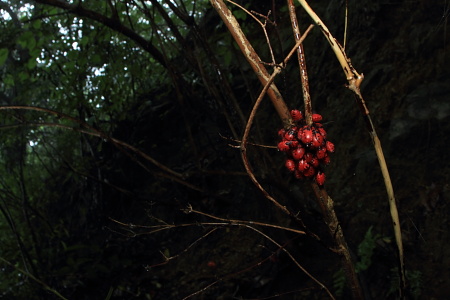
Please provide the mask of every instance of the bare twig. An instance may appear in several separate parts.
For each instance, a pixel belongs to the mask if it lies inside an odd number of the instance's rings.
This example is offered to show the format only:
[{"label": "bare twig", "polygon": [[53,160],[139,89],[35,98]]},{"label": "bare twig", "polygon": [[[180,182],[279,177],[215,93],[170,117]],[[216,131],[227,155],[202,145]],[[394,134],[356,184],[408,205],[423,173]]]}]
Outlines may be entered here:
[{"label": "bare twig", "polygon": [[[315,193],[317,202],[321,210],[323,218],[328,228],[330,235],[333,239],[337,248],[336,252],[338,253],[341,258],[342,265],[346,278],[354,299],[363,299],[362,291],[359,282],[350,253],[348,246],[345,239],[337,217],[334,208],[333,200],[328,195],[326,191],[323,187],[321,189],[314,181],[311,184]],[[303,93],[303,97],[305,109],[305,117],[307,125],[312,125],[312,105],[309,90],[309,84],[306,65],[306,59],[302,43],[297,50],[300,73],[301,84]],[[299,41],[300,32],[293,0],[287,0],[292,27],[295,39]]]},{"label": "bare twig", "polygon": [[383,152],[380,141],[377,134],[364,99],[359,88],[364,77],[363,74],[359,74],[352,65],[343,48],[337,40],[332,35],[326,26],[308,4],[305,0],[298,0],[301,5],[322,31],[328,41],[341,65],[348,82],[348,88],[353,91],[363,114],[367,127],[373,143],[384,180],[385,185],[388,196],[391,217],[398,251],[399,262],[400,288],[399,293],[402,300],[405,296],[406,280],[404,262],[404,255],[401,230],[399,216],[392,184],[387,165]]},{"label": "bare twig", "polygon": [[189,205],[187,212],[199,214],[216,220],[233,223],[234,224],[241,224],[256,225],[266,227],[274,228],[291,232],[304,235],[306,233],[303,231],[281,226],[266,223],[255,221],[247,221],[241,220],[227,219],[218,217],[205,213],[195,210],[190,206]]},{"label": "bare twig", "polygon": [[266,21],[263,23],[257,18],[255,17],[253,13],[250,12],[242,6],[230,0],[225,0],[228,2],[229,2],[243,10],[245,12],[258,22],[262,28],[266,39],[267,44],[269,48],[270,54],[271,52],[272,64],[274,65],[277,63],[276,62],[271,45],[270,40],[268,36],[266,28],[268,17],[264,16],[264,17]]},{"label": "bare twig", "polygon": [[[207,232],[190,244],[178,254],[172,256],[168,256],[162,253],[164,260],[163,262],[147,267],[148,268],[154,267],[166,264],[171,260],[177,258],[184,253],[188,251],[199,242],[217,230],[221,226],[236,226],[248,228],[258,233],[278,247],[281,250],[287,254],[297,267],[301,270],[327,293],[331,299],[335,299],[331,293],[325,285],[319,281],[304,268],[286,248],[264,233],[260,230],[254,227],[255,225],[260,226],[286,230],[300,234],[305,234],[305,232],[298,230],[260,222],[252,221],[247,221],[227,219],[218,217],[195,210],[189,205],[185,212],[188,213],[194,213],[208,217],[223,222],[209,222],[193,223],[173,225],[170,224],[152,225],[153,226],[129,224],[110,218],[110,220],[124,227],[126,231],[132,234],[126,236],[133,237],[144,234],[150,234],[158,232],[158,231],[190,226],[214,226],[215,228]],[[219,282],[218,280],[210,284],[209,284],[182,299],[187,299],[204,291]],[[141,233],[135,233],[135,228],[146,229],[150,229],[152,230]],[[225,277],[230,277],[236,273],[231,274]]]},{"label": "bare twig", "polygon": [[52,288],[44,282],[36,277],[32,274],[18,267],[14,264],[10,262],[2,257],[0,257],[0,261],[4,262],[5,263],[11,267],[15,269],[24,275],[28,277],[34,281],[39,284],[47,290],[52,293],[59,298],[65,300],[67,300],[67,298],[66,298],[59,293],[59,292]]},{"label": "bare twig", "polygon": [[251,226],[246,225],[244,226],[258,233],[276,245],[284,252],[285,252],[298,268],[300,269],[310,278],[323,289],[324,289],[331,299],[335,299],[333,295],[331,293],[326,286],[319,281],[306,270],[292,255],[285,247],[283,247],[274,240],[262,232],[255,228]]},{"label": "bare twig", "polygon": [[[303,48],[303,44],[300,44],[297,49],[298,60],[299,64],[301,84],[303,96],[305,112],[305,119],[308,126],[312,125],[312,108],[311,99],[309,91],[309,82],[307,73],[305,53]],[[291,21],[293,31],[296,42],[300,41],[301,34],[296,15],[293,0],[288,0],[288,4],[289,14]]]},{"label": "bare twig", "polygon": [[[209,0],[225,24],[240,48],[241,52],[242,52],[257,76],[263,86],[265,86],[269,80],[270,76],[260,58],[251,45],[245,35],[242,31],[238,22],[231,12],[227,7],[222,0]],[[289,127],[292,123],[292,121],[289,110],[283,98],[275,84],[271,83],[267,93],[280,117],[285,127]]]},{"label": "bare twig", "polygon": [[[48,113],[64,119],[72,121],[80,125],[80,128],[54,123],[38,122],[40,123],[24,123],[12,125],[5,125],[4,128],[16,126],[22,126],[26,125],[56,127],[75,131],[98,137],[110,142],[120,150],[122,151],[147,171],[154,174],[156,176],[164,177],[179,183],[197,191],[202,191],[202,189],[184,180],[185,175],[174,171],[168,167],[154,159],[152,157],[133,146],[122,141],[111,137],[105,133],[89,125],[89,124],[71,116],[63,113],[40,107],[26,106],[0,106],[0,110],[27,110],[38,111]],[[126,149],[134,153],[153,164],[164,172],[160,172],[152,171],[145,165],[141,162],[137,160],[124,149]]]},{"label": "bare twig", "polygon": [[[284,206],[283,206],[275,199],[263,188],[254,175],[253,171],[251,169],[247,156],[246,146],[248,138],[253,121],[256,115],[257,110],[265,94],[268,90],[270,86],[275,78],[281,71],[281,67],[276,67],[274,72],[266,83],[254,105],[249,117],[242,139],[240,146],[241,150],[241,155],[243,160],[244,166],[250,178],[253,182],[263,193],[267,199],[268,199],[276,206],[288,215],[293,216],[293,214]],[[312,28],[311,25],[302,37],[296,44],[292,49],[285,59],[283,63],[286,64],[298,47],[306,37],[309,32]]]}]

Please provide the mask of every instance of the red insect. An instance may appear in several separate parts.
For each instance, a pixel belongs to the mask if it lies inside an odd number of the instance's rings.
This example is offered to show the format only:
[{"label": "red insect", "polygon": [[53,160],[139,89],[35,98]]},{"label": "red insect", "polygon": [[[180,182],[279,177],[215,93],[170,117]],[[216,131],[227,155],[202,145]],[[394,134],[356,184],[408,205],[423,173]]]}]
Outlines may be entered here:
[{"label": "red insect", "polygon": [[301,131],[299,129],[298,135],[299,139],[306,145],[309,145],[312,141],[313,137],[313,133],[310,127],[306,126],[304,127],[303,127]]},{"label": "red insect", "polygon": [[317,168],[319,165],[319,160],[317,158],[313,157],[311,161],[308,163],[315,168]]},{"label": "red insect", "polygon": [[325,173],[324,173],[320,171],[318,171],[316,175],[315,179],[318,185],[319,184],[321,187],[324,183],[326,178]]},{"label": "red insect", "polygon": [[325,156],[322,160],[322,162],[326,165],[328,165],[330,162],[330,157],[329,156]]},{"label": "red insect", "polygon": [[298,170],[295,170],[294,175],[297,179],[301,179],[304,178],[304,177],[303,173]]},{"label": "red insect", "polygon": [[312,114],[312,121],[315,122],[320,122],[322,120],[322,116],[319,114]]},{"label": "red insect", "polygon": [[211,268],[215,268],[217,266],[216,262],[211,260],[212,261],[208,261],[207,266]]},{"label": "red insect", "polygon": [[326,139],[327,135],[327,134],[324,128],[322,127],[318,127],[318,129],[317,129],[320,134],[321,134],[324,139]]},{"label": "red insect", "polygon": [[298,147],[292,151],[292,156],[294,159],[295,160],[299,160],[304,156],[305,152],[305,148],[301,147]]},{"label": "red insect", "polygon": [[286,130],[283,128],[278,131],[278,137],[279,135],[282,139],[286,133]]},{"label": "red insect", "polygon": [[287,144],[289,145],[291,149],[294,149],[298,147],[299,145],[299,141],[295,139],[296,140],[288,141]]},{"label": "red insect", "polygon": [[297,110],[293,110],[289,113],[291,113],[291,118],[292,116],[293,121],[298,121],[302,119],[303,117],[302,113],[300,112],[302,111]]},{"label": "red insect", "polygon": [[291,159],[287,159],[285,163],[286,168],[290,171],[292,172],[295,171],[296,167],[296,163]]},{"label": "red insect", "polygon": [[333,143],[329,141],[326,142],[326,147],[327,151],[332,153],[333,152],[335,151],[335,147]]},{"label": "red insect", "polygon": [[287,143],[289,142],[284,140],[278,143],[278,147],[279,151],[285,152],[289,150],[290,148],[288,144]]},{"label": "red insect", "polygon": [[307,152],[306,154],[305,152],[304,158],[307,163],[309,163],[313,158],[313,154],[311,152]]},{"label": "red insect", "polygon": [[306,172],[304,171],[310,168],[310,165],[305,161],[307,160],[301,159],[298,164],[298,170],[301,172]]},{"label": "red insect", "polygon": [[313,138],[311,144],[312,147],[314,148],[318,148],[324,144],[324,139],[322,135],[317,131],[314,131],[313,134]]},{"label": "red insect", "polygon": [[306,177],[311,177],[315,175],[316,171],[314,167],[310,166],[308,169],[303,172],[303,175]]},{"label": "red insect", "polygon": [[323,159],[327,154],[327,149],[323,147],[321,147],[317,150],[316,155],[318,159]]},{"label": "red insect", "polygon": [[287,131],[284,136],[285,139],[291,141],[295,139],[296,131],[295,129],[291,129]]}]

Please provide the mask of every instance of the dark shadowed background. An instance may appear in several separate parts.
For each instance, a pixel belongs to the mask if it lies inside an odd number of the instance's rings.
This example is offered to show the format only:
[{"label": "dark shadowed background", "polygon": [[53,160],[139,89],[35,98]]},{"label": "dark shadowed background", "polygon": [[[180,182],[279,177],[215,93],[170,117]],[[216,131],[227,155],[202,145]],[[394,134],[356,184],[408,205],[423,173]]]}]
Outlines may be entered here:
[{"label": "dark shadowed background", "polygon": [[[321,241],[285,230],[235,222],[228,226],[222,221],[194,212],[186,214],[186,207],[224,219],[260,222],[304,230],[270,203],[247,177],[237,146],[254,103],[262,88],[215,11],[207,1],[81,1],[43,0],[35,1],[0,1],[0,166],[0,299],[58,299],[57,293],[68,299],[183,299],[191,294],[190,299],[330,299],[324,291],[293,262],[280,246],[339,299],[349,299],[340,264],[316,204],[309,183],[294,179],[283,166],[283,155],[274,148],[278,141],[277,132],[283,125],[267,98],[259,108],[251,133],[248,154],[256,177],[270,194],[298,216]],[[448,299],[450,295],[450,238],[448,229],[449,205],[450,64],[449,1],[348,1],[348,26],[345,32],[346,1],[319,1],[309,3],[341,43],[346,32],[346,51],[357,71],[365,74],[362,90],[384,149],[399,208],[405,252],[409,299]],[[323,115],[329,139],[336,145],[325,183],[353,254],[367,299],[395,299],[398,281],[396,252],[386,192],[374,149],[360,112],[339,65],[321,32],[315,27],[304,43],[314,110]],[[276,60],[280,62],[294,44],[288,13],[284,1],[240,1],[247,9],[269,17],[267,31]],[[275,81],[289,107],[303,109],[298,67],[295,56]],[[257,52],[264,61],[271,64],[268,44],[260,25],[238,8],[228,3]],[[302,31],[312,22],[305,12],[297,5]]]}]

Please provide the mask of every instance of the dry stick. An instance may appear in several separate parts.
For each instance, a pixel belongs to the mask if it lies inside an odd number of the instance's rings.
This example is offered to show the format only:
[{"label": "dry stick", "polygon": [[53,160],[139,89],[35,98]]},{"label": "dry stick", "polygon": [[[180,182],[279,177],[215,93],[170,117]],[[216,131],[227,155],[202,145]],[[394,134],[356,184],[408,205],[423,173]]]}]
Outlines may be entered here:
[{"label": "dry stick", "polygon": [[342,68],[349,83],[347,87],[354,92],[356,98],[363,113],[367,128],[372,139],[382,173],[385,185],[387,191],[391,217],[398,250],[399,262],[400,287],[399,291],[401,300],[405,297],[406,280],[405,276],[404,255],[400,223],[395,197],[388,169],[383,152],[380,141],[378,137],[372,121],[370,117],[369,112],[361,93],[360,88],[361,83],[364,77],[363,74],[359,74],[352,65],[344,50],[337,40],[333,37],[328,29],[318,16],[311,8],[305,0],[298,0],[301,5],[319,27],[327,39],[340,63]]},{"label": "dry stick", "polygon": [[306,232],[301,230],[294,229],[292,228],[275,225],[272,224],[255,221],[251,221],[239,220],[222,218],[202,212],[194,209],[189,205],[187,209],[184,211],[187,213],[193,213],[201,215],[217,220],[227,222],[229,222],[233,224],[237,224],[241,223],[242,224],[257,225],[265,227],[274,228],[287,231],[293,232],[299,234],[306,234]]},{"label": "dry stick", "polygon": [[10,262],[2,257],[0,257],[0,261],[1,261],[7,264],[11,267],[15,269],[26,276],[27,276],[33,280],[37,283],[43,286],[43,288],[47,290],[55,295],[59,298],[64,300],[68,300],[68,299],[61,295],[59,292],[52,288],[44,282],[36,277],[32,274],[27,271],[23,270],[16,265]]},{"label": "dry stick", "polygon": [[[265,16],[265,20],[267,20],[263,23],[257,18],[255,17],[253,13],[250,12],[242,6],[230,0],[225,0],[228,2],[233,4],[238,7],[250,16],[257,22],[258,22],[263,29],[264,34],[266,39],[267,44],[269,47],[270,55],[271,53],[272,62],[275,66],[276,62],[272,49],[272,48],[270,45],[270,41],[269,37],[267,33],[266,27],[266,23],[268,19],[268,16]],[[270,10],[269,13],[270,15]]]},{"label": "dry stick", "polygon": [[[283,206],[275,199],[263,188],[254,175],[249,164],[247,156],[246,146],[251,127],[254,119],[256,115],[257,110],[261,102],[276,76],[281,72],[281,67],[276,66],[275,70],[265,85],[254,105],[249,117],[241,142],[240,146],[241,150],[241,155],[243,160],[244,166],[250,178],[257,187],[262,191],[266,198],[288,215],[293,217],[293,214],[284,206]],[[296,44],[287,56],[283,63],[286,65],[288,61],[292,56],[297,48],[303,41],[312,28],[312,26],[310,26],[300,40]]]},{"label": "dry stick", "polygon": [[[312,110],[311,99],[309,91],[308,74],[307,76],[306,60],[304,51],[302,43],[297,49],[300,73],[301,84],[304,102],[305,110],[305,116],[307,126],[312,126]],[[288,8],[295,39],[297,43],[300,39],[301,34],[298,23],[295,11],[295,7],[292,0],[288,0]]]},{"label": "dry stick", "polygon": [[[81,132],[100,137],[106,140],[110,140],[113,144],[117,144],[129,149],[136,153],[166,172],[180,178],[183,178],[183,175],[179,173],[174,171],[160,163],[148,155],[142,152],[136,148],[121,141],[110,137],[106,134],[95,128],[91,126],[87,123],[69,115],[60,112],[45,108],[32,106],[0,106],[0,110],[23,110],[38,111],[48,113],[56,116],[59,118],[63,118],[74,122],[80,125],[80,127],[88,129],[79,131]],[[63,128],[75,130],[77,129],[72,127],[58,124],[53,125]],[[47,125],[50,123],[44,123],[41,125]]]},{"label": "dry stick", "polygon": [[[324,221],[328,227],[329,233],[333,239],[337,248],[336,251],[340,257],[342,265],[346,278],[354,299],[364,299],[363,295],[347,243],[335,212],[333,201],[324,188],[319,188],[315,182],[312,182],[311,185],[315,193]],[[312,108],[306,64],[306,59],[302,43],[297,50],[299,65],[301,82],[305,109],[305,117],[307,125],[312,125]],[[297,19],[293,0],[287,0],[288,8],[295,40],[299,41],[301,34]]]},{"label": "dry stick", "polygon": [[[252,122],[256,113],[258,106],[266,92],[269,96],[272,102],[279,114],[286,128],[293,125],[289,110],[286,105],[281,95],[276,87],[273,83],[274,78],[281,70],[280,66],[276,66],[273,74],[269,77],[267,71],[253,48],[240,28],[239,24],[229,10],[221,0],[210,0],[212,4],[224,22],[251,66],[257,75],[264,87],[259,97],[254,106],[248,121],[241,143],[241,155],[247,172],[254,183],[272,203],[288,215],[293,217],[302,223],[300,219],[292,214],[286,207],[277,202],[274,198],[269,195],[256,179],[249,165],[246,154],[246,144]],[[303,40],[312,28],[311,25],[305,32],[302,38],[295,45],[285,60],[285,64],[301,44]]]},{"label": "dry stick", "polygon": [[[140,161],[136,160],[134,161],[137,163],[150,173],[152,173],[156,176],[164,177],[179,183],[197,191],[204,192],[201,188],[191,184],[184,180],[184,175],[174,171],[159,162],[140,150],[120,140],[111,137],[97,129],[96,129],[85,122],[66,114],[41,107],[25,106],[0,106],[0,110],[31,110],[49,113],[55,115],[59,118],[70,120],[80,125],[81,128],[76,128],[65,125],[53,123],[33,123],[19,124],[22,125],[45,126],[63,128],[98,137],[110,142],[120,150],[123,151],[123,148],[130,150],[164,171],[165,172],[158,172],[152,171]],[[131,156],[128,152],[124,151],[125,155]],[[80,129],[85,128],[87,129]]]},{"label": "dry stick", "polygon": [[[280,208],[284,212],[292,217],[292,213],[284,206],[283,206],[271,196],[268,193],[261,185],[256,178],[250,167],[246,153],[246,144],[251,127],[258,108],[267,91],[275,78],[281,71],[281,67],[276,67],[273,73],[264,87],[255,103],[248,120],[241,143],[241,154],[244,164],[246,170],[249,176],[253,182],[273,204]],[[310,274],[299,264],[294,259],[289,252],[288,253],[283,247],[282,250],[286,252],[301,270],[311,278],[326,291],[331,298],[334,299],[333,295],[329,291],[323,284],[318,281]],[[304,35],[299,39],[286,58],[283,63],[286,65],[288,61],[306,37],[312,28],[311,25],[306,31]],[[274,243],[278,245],[275,241],[266,236],[270,240]],[[263,233],[258,231],[261,235]],[[253,230],[257,230],[253,228]]]},{"label": "dry stick", "polygon": [[[275,66],[274,72],[270,77],[261,60],[240,28],[240,25],[227,7],[221,0],[210,0],[213,6],[219,14],[242,51],[248,61],[260,80],[264,87],[254,106],[249,118],[240,146],[245,168],[251,179],[254,183],[272,203],[288,215],[293,216],[291,212],[272,197],[265,190],[259,183],[251,171],[246,155],[246,144],[250,129],[258,107],[266,92],[269,96],[278,112],[284,124],[292,124],[290,113],[281,95],[273,82],[277,74],[281,72],[281,66]],[[311,25],[305,33],[303,38],[295,45],[285,60],[285,63],[290,58],[312,28]]]},{"label": "dry stick", "polygon": [[[266,234],[254,227],[247,224],[240,224],[240,226],[248,228],[256,232],[277,246],[281,251],[285,252],[298,268],[300,269],[311,279],[325,291],[332,300],[335,300],[335,298],[327,287],[308,272],[283,245],[280,244]],[[183,298],[183,300],[188,299],[202,292],[220,281],[218,280],[210,284]],[[229,275],[224,278],[232,277]],[[237,274],[234,273],[230,275]],[[236,224],[231,224],[234,225]]]},{"label": "dry stick", "polygon": [[[258,55],[253,48],[240,28],[240,26],[236,19],[222,0],[210,0],[212,5],[219,15],[227,27],[234,39],[263,86],[265,86],[269,80],[270,76]],[[267,91],[267,93],[279,115],[285,127],[289,127],[292,125],[292,121],[289,110],[280,93],[276,85],[272,83]]]},{"label": "dry stick", "polygon": [[265,234],[257,229],[253,227],[248,225],[243,225],[246,227],[255,231],[260,234],[273,243],[278,246],[281,250],[287,254],[290,258],[297,266],[299,268],[309,277],[317,284],[323,289],[324,289],[331,299],[335,300],[334,296],[332,294],[324,284],[323,284],[314,277],[305,269],[298,262],[287,249]]}]

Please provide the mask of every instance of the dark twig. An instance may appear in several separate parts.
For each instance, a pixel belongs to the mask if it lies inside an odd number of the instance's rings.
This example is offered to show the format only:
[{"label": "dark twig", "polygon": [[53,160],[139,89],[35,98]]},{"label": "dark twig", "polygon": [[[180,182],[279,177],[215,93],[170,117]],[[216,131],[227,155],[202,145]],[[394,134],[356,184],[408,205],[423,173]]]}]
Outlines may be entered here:
[{"label": "dark twig", "polygon": [[[346,278],[354,299],[363,299],[363,295],[350,253],[348,246],[344,237],[342,229],[339,225],[338,219],[334,209],[333,200],[328,195],[324,187],[320,187],[313,181],[311,184],[315,193],[317,202],[321,210],[323,218],[328,228],[329,234],[333,239],[337,249],[336,251],[341,258],[342,265]],[[305,117],[307,125],[312,125],[312,105],[309,90],[309,84],[306,65],[306,59],[302,43],[297,50],[300,73],[301,84],[303,93],[303,97],[305,109]],[[295,40],[298,41],[301,34],[297,19],[295,8],[293,0],[287,0],[291,22]]]},{"label": "dark twig", "polygon": [[397,246],[399,263],[399,274],[400,284],[399,295],[401,299],[405,298],[406,281],[404,261],[404,255],[400,222],[398,211],[393,188],[392,183],[380,141],[377,134],[371,118],[365,101],[361,93],[360,87],[361,83],[364,78],[363,74],[359,74],[352,65],[343,48],[340,44],[334,37],[322,21],[312,9],[305,0],[298,0],[304,9],[319,27],[327,39],[341,66],[348,82],[347,86],[354,94],[361,110],[375,149],[388,196],[391,218]]}]

